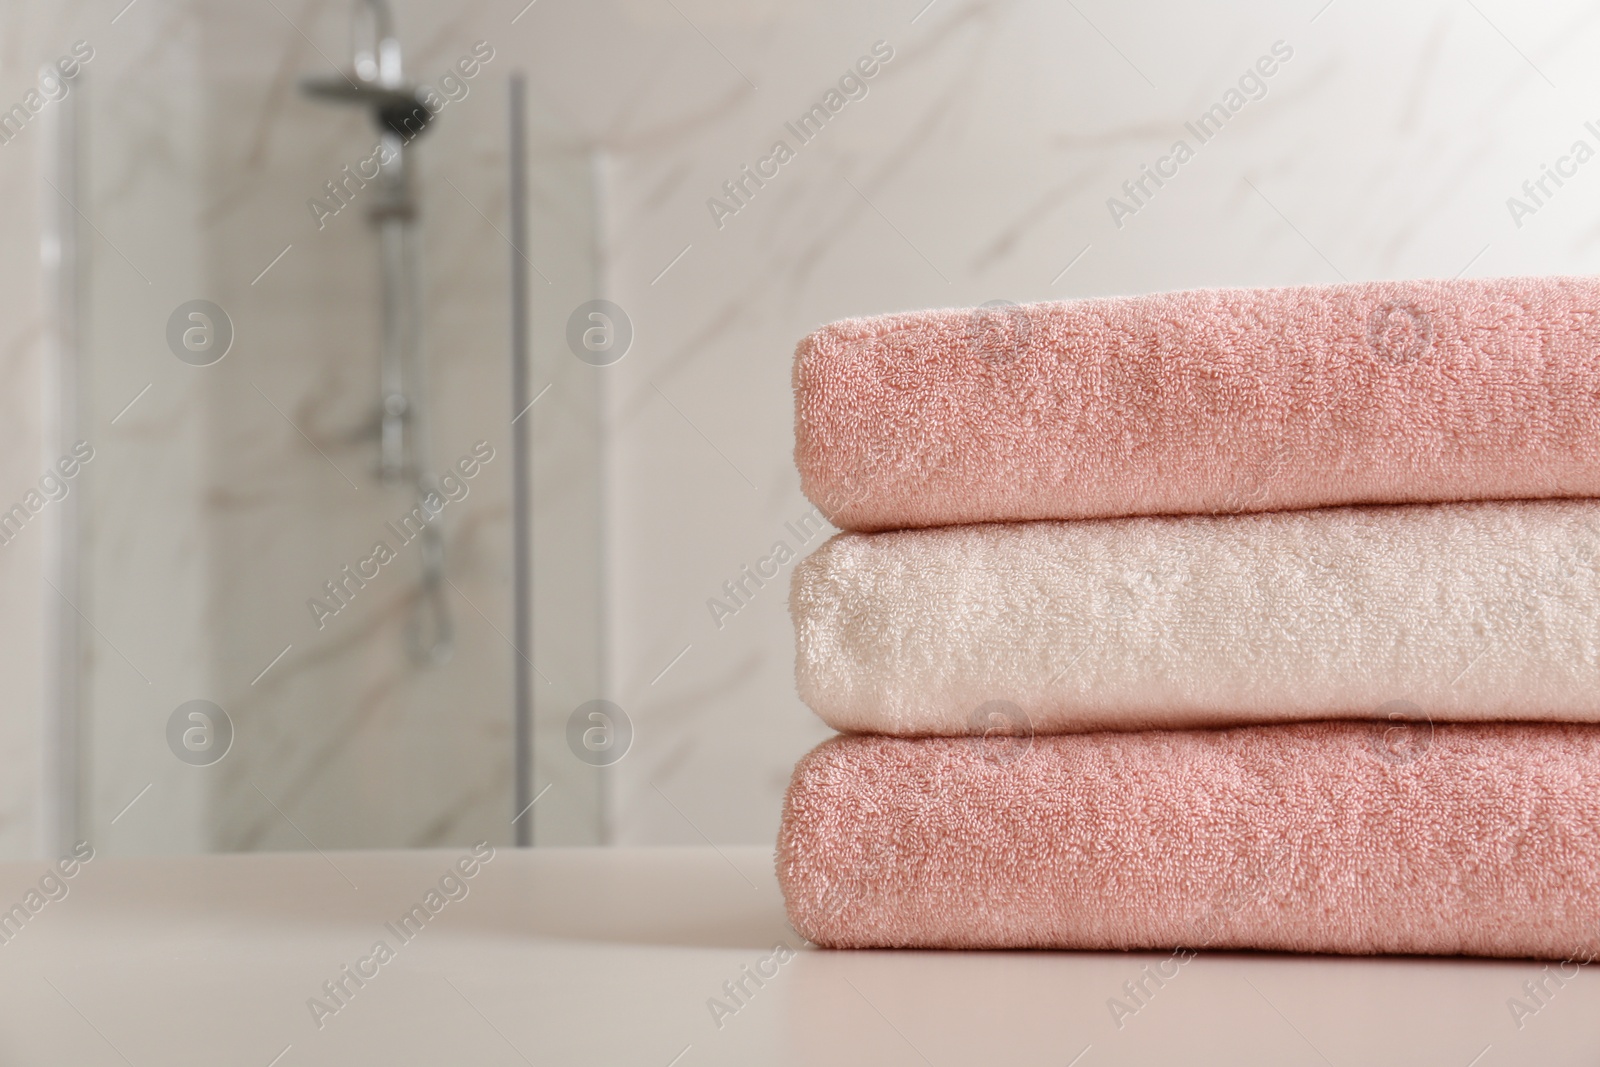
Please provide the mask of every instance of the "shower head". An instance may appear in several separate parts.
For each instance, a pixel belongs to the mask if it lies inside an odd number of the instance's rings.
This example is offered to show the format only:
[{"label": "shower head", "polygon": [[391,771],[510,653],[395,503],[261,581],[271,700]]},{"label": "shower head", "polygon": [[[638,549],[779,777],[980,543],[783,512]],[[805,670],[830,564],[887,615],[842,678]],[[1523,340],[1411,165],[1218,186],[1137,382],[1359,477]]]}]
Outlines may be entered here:
[{"label": "shower head", "polygon": [[411,86],[386,87],[359,79],[341,75],[326,77],[310,77],[302,79],[299,84],[301,91],[311,97],[333,103],[351,104],[368,108],[380,129],[391,131],[405,138],[415,137],[427,126],[432,116],[417,89]]},{"label": "shower head", "polygon": [[406,84],[402,78],[401,48],[394,31],[393,17],[387,0],[356,0],[352,29],[352,74],[301,79],[300,88],[307,95],[330,102],[355,104],[369,109],[380,129],[391,131],[406,139],[416,136],[425,128],[433,114],[424,104],[417,88]]}]

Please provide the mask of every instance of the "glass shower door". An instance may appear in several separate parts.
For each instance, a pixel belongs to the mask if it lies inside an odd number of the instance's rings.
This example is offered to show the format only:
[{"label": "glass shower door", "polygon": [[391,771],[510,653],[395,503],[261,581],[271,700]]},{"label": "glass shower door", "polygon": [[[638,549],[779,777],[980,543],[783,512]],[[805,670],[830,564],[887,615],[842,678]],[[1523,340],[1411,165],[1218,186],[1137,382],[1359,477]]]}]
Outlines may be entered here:
[{"label": "glass shower door", "polygon": [[[430,424],[420,481],[383,478],[379,201],[372,186],[352,183],[381,137],[361,109],[328,109],[292,91],[295,76],[335,72],[284,30],[271,5],[252,15],[202,4],[147,32],[144,53],[106,49],[81,77],[76,184],[60,191],[76,218],[79,432],[92,452],[75,480],[78,520],[60,534],[75,550],[78,581],[69,628],[78,640],[57,670],[76,684],[52,707],[78,730],[75,834],[119,852],[438,846],[513,840],[511,523],[513,414],[509,404],[510,257],[524,254],[534,267],[524,299],[530,312],[535,559],[535,787],[551,791],[529,814],[541,843],[590,843],[601,836],[603,770],[572,760],[564,741],[568,713],[599,690],[600,385],[565,347],[566,314],[598,286],[594,155],[534,95],[529,107],[528,249],[509,244],[506,87],[514,60],[414,11],[401,35],[428,44],[407,61],[421,79],[477,57],[413,147],[419,248],[415,309],[427,372],[414,383]],[[449,658],[430,656],[415,632],[444,610],[455,631]],[[286,44],[281,54],[220,45],[254,29]],[[426,584],[426,539],[435,531],[444,552],[440,582]],[[302,28],[311,38],[335,36],[340,6]]]}]

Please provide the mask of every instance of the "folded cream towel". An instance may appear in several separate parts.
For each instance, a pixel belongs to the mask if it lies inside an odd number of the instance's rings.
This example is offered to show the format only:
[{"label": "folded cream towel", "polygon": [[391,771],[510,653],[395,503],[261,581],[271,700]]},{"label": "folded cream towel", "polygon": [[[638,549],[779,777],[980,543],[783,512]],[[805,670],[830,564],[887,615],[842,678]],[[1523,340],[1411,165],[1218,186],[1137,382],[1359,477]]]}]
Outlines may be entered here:
[{"label": "folded cream towel", "polygon": [[1390,701],[1409,701],[1437,721],[1501,720],[1600,721],[1600,500],[1327,509],[1250,515],[977,525],[873,534],[840,534],[795,566],[789,603],[796,628],[798,694],[830,725],[840,730],[905,735],[980,733],[993,725],[992,702],[1014,705],[1037,732],[1223,725],[1369,716]]},{"label": "folded cream towel", "polygon": [[1383,724],[1321,723],[1225,730],[1100,733],[1028,739],[846,737],[827,741],[800,761],[787,794],[775,863],[794,929],[824,947],[1135,949],[1222,948],[1341,953],[1424,953],[1587,960],[1600,949],[1600,726],[1496,724],[1396,728]]},{"label": "folded cream towel", "polygon": [[841,529],[876,530],[975,522],[1273,510],[1334,505],[1600,495],[1600,280],[1587,276],[1385,282],[1264,289],[1220,289],[965,310],[925,311],[837,322],[802,340],[795,358],[796,459],[805,493]]}]

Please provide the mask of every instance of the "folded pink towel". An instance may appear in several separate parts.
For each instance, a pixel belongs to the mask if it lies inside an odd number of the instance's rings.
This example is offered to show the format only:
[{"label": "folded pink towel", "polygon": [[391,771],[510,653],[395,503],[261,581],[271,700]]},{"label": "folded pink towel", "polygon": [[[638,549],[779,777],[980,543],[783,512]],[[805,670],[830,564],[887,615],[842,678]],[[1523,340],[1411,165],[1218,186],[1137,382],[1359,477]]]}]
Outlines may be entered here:
[{"label": "folded pink towel", "polygon": [[1495,724],[1462,726],[1344,722],[1200,731],[1089,734],[1040,738],[906,740],[873,736],[833,738],[798,764],[786,799],[775,864],[791,921],[800,934],[827,947],[1162,949],[1203,947],[1334,953],[1410,953],[1582,959],[1600,953],[1600,727]]},{"label": "folded pink towel", "polygon": [[795,355],[796,457],[804,492],[841,529],[874,530],[991,521],[1278,510],[1342,504],[1600,496],[1600,280],[1558,277],[1373,283],[1252,290],[1209,290],[958,311],[927,311],[837,322],[802,340]]},{"label": "folded pink towel", "polygon": [[836,730],[903,735],[961,735],[988,728],[978,711],[988,701],[1011,701],[1039,733],[1245,724],[1366,717],[1391,700],[1414,701],[1438,721],[1534,720],[1600,722],[1600,500],[1338,508],[1248,515],[991,524],[869,534],[841,533],[794,567],[790,600],[797,638],[797,688],[802,699]]}]

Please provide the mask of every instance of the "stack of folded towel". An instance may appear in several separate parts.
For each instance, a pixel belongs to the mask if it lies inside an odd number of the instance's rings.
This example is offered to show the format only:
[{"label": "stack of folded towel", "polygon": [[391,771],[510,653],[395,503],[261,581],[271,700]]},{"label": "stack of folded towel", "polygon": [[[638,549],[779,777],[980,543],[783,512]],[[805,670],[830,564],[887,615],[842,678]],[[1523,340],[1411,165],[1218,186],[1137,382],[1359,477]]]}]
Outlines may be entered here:
[{"label": "stack of folded towel", "polygon": [[791,596],[800,696],[841,732],[803,758],[787,791],[777,872],[795,929],[821,946],[1122,949],[1196,947],[1593,959],[1600,951],[1600,503],[1600,433],[1600,280],[1547,278],[1210,291],[890,316],[836,323],[803,340],[796,354],[797,459],[805,492],[843,532],[795,567]]}]

